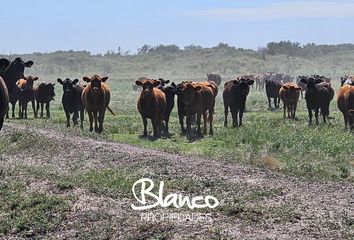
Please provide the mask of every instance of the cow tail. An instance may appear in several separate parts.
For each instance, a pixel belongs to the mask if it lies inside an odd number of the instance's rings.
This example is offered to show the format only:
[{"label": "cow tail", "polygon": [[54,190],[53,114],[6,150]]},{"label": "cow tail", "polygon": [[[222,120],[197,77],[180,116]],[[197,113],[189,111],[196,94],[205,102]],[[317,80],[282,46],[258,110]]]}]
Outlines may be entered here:
[{"label": "cow tail", "polygon": [[348,110],[348,114],[351,118],[352,117],[354,116],[354,109],[350,109]]},{"label": "cow tail", "polygon": [[108,109],[111,114],[115,116],[116,115],[113,111],[109,106],[105,107]]}]

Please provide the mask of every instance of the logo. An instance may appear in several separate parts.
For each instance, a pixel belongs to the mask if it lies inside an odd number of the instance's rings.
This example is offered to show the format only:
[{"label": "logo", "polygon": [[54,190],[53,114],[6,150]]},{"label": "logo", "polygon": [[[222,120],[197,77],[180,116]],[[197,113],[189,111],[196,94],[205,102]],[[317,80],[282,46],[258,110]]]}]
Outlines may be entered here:
[{"label": "logo", "polygon": [[[195,209],[208,208],[213,209],[217,207],[220,203],[215,197],[211,196],[194,196],[196,197],[183,196],[182,194],[170,193],[164,197],[164,182],[160,180],[160,183],[157,194],[153,193],[154,188],[155,184],[151,179],[147,178],[143,178],[135,182],[132,187],[133,195],[140,205],[131,204],[131,208],[138,211],[151,209],[155,208],[159,206],[165,208],[173,205],[176,208],[181,208],[185,206],[191,209]],[[135,190],[139,190],[140,188],[140,192]],[[139,194],[136,193],[139,192]]]}]

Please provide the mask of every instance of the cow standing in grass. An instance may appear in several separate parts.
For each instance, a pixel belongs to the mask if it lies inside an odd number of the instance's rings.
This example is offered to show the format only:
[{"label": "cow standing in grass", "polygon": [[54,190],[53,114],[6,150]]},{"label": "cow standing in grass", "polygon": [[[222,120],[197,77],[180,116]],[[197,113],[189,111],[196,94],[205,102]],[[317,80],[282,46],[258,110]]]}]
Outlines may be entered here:
[{"label": "cow standing in grass", "polygon": [[164,118],[164,114],[166,109],[166,98],[165,94],[162,90],[157,87],[162,83],[158,80],[147,79],[143,80],[137,80],[135,85],[141,86],[142,90],[137,103],[137,107],[140,114],[142,118],[144,127],[143,136],[146,137],[147,135],[147,119],[151,119],[151,121],[153,128],[153,136],[156,138],[161,136],[162,122]]},{"label": "cow standing in grass", "polygon": [[[201,83],[188,83],[183,86],[182,95],[183,93],[183,99],[185,106],[187,127],[186,131],[187,137],[191,137],[191,128],[192,118],[196,113],[197,117],[197,133],[198,137],[202,136],[200,127],[201,121],[201,115],[203,115],[204,124],[204,128],[203,133],[206,134],[207,132],[207,122],[208,120],[210,125],[209,134],[212,135],[213,133],[213,117],[215,104],[215,100],[217,92],[217,88],[215,83],[211,82],[205,82]],[[207,111],[210,114],[207,118]]]},{"label": "cow standing in grass", "polygon": [[[29,61],[25,62],[20,58],[16,58],[11,62],[7,59],[4,58],[0,59],[0,77],[2,77],[7,87],[9,95],[9,100],[12,105],[12,118],[15,118],[15,112],[14,114],[16,102],[18,101],[18,89],[16,84],[19,79],[23,79],[25,78],[24,74],[25,68],[29,68],[33,65],[33,61]],[[8,119],[8,111],[6,115]]]},{"label": "cow standing in grass", "polygon": [[207,77],[208,81],[212,81],[217,85],[215,86],[219,86],[220,85],[222,80],[221,81],[221,76],[219,74],[215,74],[211,73],[212,74],[207,74]]},{"label": "cow standing in grass", "polygon": [[38,115],[39,107],[40,105],[41,109],[40,117],[43,118],[43,113],[44,103],[45,105],[47,118],[50,118],[50,102],[54,100],[55,94],[54,89],[55,91],[55,84],[49,83],[40,83],[35,89],[34,96],[35,94],[35,99],[37,103],[36,111]]},{"label": "cow standing in grass", "polygon": [[[76,126],[78,125],[78,118],[80,117],[80,127],[83,128],[84,114],[84,106],[82,102],[81,97],[84,87],[80,84],[78,79],[72,80],[70,78],[66,78],[65,80],[58,78],[57,80],[63,87],[62,105],[66,115],[66,126],[70,128],[70,114],[73,114],[72,120],[75,127]],[[80,116],[79,115],[80,112]]]},{"label": "cow standing in grass", "polygon": [[34,85],[34,81],[36,81],[40,78],[36,77],[28,76],[23,79],[18,80],[16,84],[17,84],[17,92],[18,92],[17,96],[19,103],[19,118],[23,118],[27,119],[27,107],[29,102],[31,102],[33,111],[34,113],[34,117],[37,117],[37,114],[35,106],[35,99],[34,90],[35,92]]},{"label": "cow standing in grass", "polygon": [[279,108],[280,99],[279,95],[279,91],[282,85],[282,84],[280,81],[276,80],[268,80],[268,79],[265,81],[266,93],[268,100],[269,107],[271,110],[271,98],[275,99],[274,100],[274,107],[275,109]]},{"label": "cow standing in grass", "polygon": [[342,112],[344,120],[345,128],[347,128],[348,123],[351,130],[353,130],[354,128],[354,87],[352,82],[350,83],[343,84],[343,85],[340,89],[338,94],[337,103],[338,109]]},{"label": "cow standing in grass", "polygon": [[320,110],[323,117],[323,121],[325,122],[329,115],[329,108],[330,102],[334,96],[334,91],[330,83],[325,83],[322,79],[318,78],[309,77],[307,78],[300,78],[302,83],[306,84],[307,88],[305,95],[306,103],[308,111],[309,119],[309,124],[312,124],[312,116],[313,118],[312,110],[316,111],[315,112],[316,124],[319,124],[318,118],[319,110]]},{"label": "cow standing in grass", "polygon": [[[232,115],[233,123],[233,127],[238,127],[242,125],[242,121],[243,115],[245,108],[246,99],[248,95],[250,90],[250,86],[254,83],[254,80],[242,78],[238,78],[240,79],[233,80],[226,83],[225,82],[223,94],[224,112],[225,116],[224,123],[224,127],[227,127],[227,123],[228,109],[230,109]],[[239,122],[238,120],[239,117]]]},{"label": "cow standing in grass", "polygon": [[297,107],[297,105],[301,89],[302,88],[298,87],[295,83],[285,83],[281,88],[279,94],[280,97],[283,103],[284,118],[286,118],[286,109],[288,113],[288,118],[296,119],[295,118],[295,114]]},{"label": "cow standing in grass", "polygon": [[96,133],[103,133],[103,125],[105,114],[105,110],[107,109],[114,115],[115,115],[113,111],[109,108],[110,98],[110,90],[106,82],[109,77],[102,77],[95,75],[90,78],[88,77],[83,77],[83,80],[88,83],[86,87],[83,90],[81,98],[83,104],[88,113],[90,126],[88,131],[93,131],[93,121],[94,123],[94,128]]}]

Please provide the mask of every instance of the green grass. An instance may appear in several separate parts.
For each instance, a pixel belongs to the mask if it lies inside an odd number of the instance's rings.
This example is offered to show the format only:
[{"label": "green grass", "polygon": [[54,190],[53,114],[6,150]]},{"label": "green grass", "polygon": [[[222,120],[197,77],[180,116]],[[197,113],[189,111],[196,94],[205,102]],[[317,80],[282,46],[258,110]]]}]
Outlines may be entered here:
[{"label": "green grass", "polygon": [[49,231],[55,230],[62,219],[63,219],[65,212],[69,210],[69,205],[70,199],[65,197],[55,196],[50,196],[39,193],[34,193],[26,194],[24,185],[17,183],[0,183],[0,216],[1,214],[0,223],[0,237],[2,233],[6,235],[10,233],[9,232],[18,234],[18,233],[31,231],[30,235],[42,235]]}]

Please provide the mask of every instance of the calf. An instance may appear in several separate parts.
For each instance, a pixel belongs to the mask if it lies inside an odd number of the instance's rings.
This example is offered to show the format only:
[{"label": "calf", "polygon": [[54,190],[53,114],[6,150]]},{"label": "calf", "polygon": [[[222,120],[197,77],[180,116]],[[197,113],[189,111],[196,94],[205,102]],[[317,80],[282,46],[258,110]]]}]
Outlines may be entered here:
[{"label": "calf", "polygon": [[3,125],[4,119],[8,109],[9,103],[9,97],[8,90],[4,81],[0,76],[0,130],[1,130]]},{"label": "calf", "polygon": [[[223,94],[224,110],[225,117],[224,122],[224,127],[227,127],[227,122],[228,110],[229,106],[231,111],[233,122],[233,127],[237,127],[242,125],[242,120],[243,114],[245,110],[245,104],[247,96],[250,90],[250,85],[254,84],[254,80],[239,78],[240,79],[233,80],[226,83],[225,82]],[[238,114],[239,116],[239,122],[238,119]]]},{"label": "calf", "polygon": [[83,77],[83,80],[88,83],[86,87],[83,90],[81,98],[83,104],[86,109],[89,116],[89,120],[90,124],[89,131],[93,131],[93,120],[95,127],[95,133],[103,133],[103,123],[105,115],[105,110],[107,109],[114,115],[115,115],[113,111],[109,108],[110,98],[110,90],[108,86],[105,82],[107,81],[108,77],[102,77],[95,75],[90,78],[88,77]]},{"label": "calf", "polygon": [[25,78],[18,80],[16,84],[17,84],[17,96],[19,103],[19,119],[23,118],[27,119],[27,110],[28,102],[32,102],[32,108],[34,113],[34,117],[37,117],[37,113],[35,107],[34,85],[34,81],[36,81],[40,78],[36,77],[29,76]]},{"label": "calf", "polygon": [[275,109],[279,108],[280,99],[279,95],[279,91],[282,85],[280,81],[276,80],[270,80],[266,79],[265,84],[266,89],[266,93],[268,100],[269,107],[271,110],[271,98],[275,99],[274,100],[274,107]]},{"label": "calf", "polygon": [[312,110],[316,111],[315,112],[316,124],[319,124],[318,117],[319,109],[321,109],[321,113],[323,117],[323,121],[326,122],[326,118],[328,118],[329,114],[329,108],[330,102],[334,96],[334,91],[330,84],[322,81],[324,80],[316,78],[311,77],[307,78],[303,78],[299,81],[307,85],[307,90],[305,94],[306,103],[308,111],[309,119],[309,124],[312,124]]},{"label": "calf", "polygon": [[201,121],[201,115],[203,115],[204,125],[204,129],[203,133],[206,134],[207,130],[207,111],[209,114],[208,118],[210,125],[210,130],[209,132],[211,136],[213,133],[213,125],[212,127],[215,102],[215,97],[216,97],[215,93],[217,93],[217,88],[215,89],[214,83],[206,82],[202,83],[188,83],[183,86],[182,95],[183,93],[183,99],[185,106],[187,127],[186,131],[187,137],[191,137],[191,127],[192,117],[195,113],[197,116],[197,132],[198,136],[201,136],[201,131],[200,127]]},{"label": "calf", "polygon": [[55,94],[54,90],[55,84],[49,83],[40,83],[35,89],[34,96],[35,94],[35,99],[37,103],[36,111],[38,115],[39,107],[41,104],[41,112],[40,117],[43,118],[43,113],[44,103],[46,106],[45,105],[46,110],[46,114],[47,118],[50,118],[50,103],[53,99],[54,101]]},{"label": "calf", "polygon": [[[64,80],[63,80],[59,78],[57,80],[63,87],[62,105],[66,115],[66,126],[70,128],[70,114],[74,114],[72,118],[74,126],[78,125],[78,119],[80,116],[80,127],[83,128],[84,114],[84,106],[82,102],[81,97],[84,87],[80,84],[78,79],[72,80],[68,78]],[[80,111],[80,115],[79,117],[79,113]]]},{"label": "calf", "polygon": [[162,122],[164,118],[164,114],[166,109],[166,98],[165,93],[160,89],[156,87],[160,85],[160,81],[156,80],[148,79],[143,80],[137,80],[135,84],[143,88],[138,100],[137,105],[138,110],[142,118],[144,127],[143,136],[146,137],[147,135],[147,119],[151,119],[151,121],[153,128],[153,137],[160,137],[161,131]]},{"label": "calf", "polygon": [[286,109],[288,112],[288,118],[296,119],[295,118],[295,114],[297,107],[297,105],[301,89],[302,88],[298,87],[295,83],[285,83],[281,88],[279,94],[282,101],[283,102],[284,118],[286,118]]},{"label": "calf", "polygon": [[354,128],[354,118],[353,120],[354,114],[354,87],[350,84],[344,84],[340,89],[338,94],[337,103],[338,109],[342,112],[344,120],[345,127],[346,129],[349,121],[349,123],[350,129],[353,130]]}]

